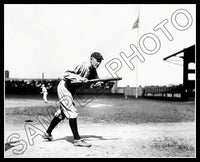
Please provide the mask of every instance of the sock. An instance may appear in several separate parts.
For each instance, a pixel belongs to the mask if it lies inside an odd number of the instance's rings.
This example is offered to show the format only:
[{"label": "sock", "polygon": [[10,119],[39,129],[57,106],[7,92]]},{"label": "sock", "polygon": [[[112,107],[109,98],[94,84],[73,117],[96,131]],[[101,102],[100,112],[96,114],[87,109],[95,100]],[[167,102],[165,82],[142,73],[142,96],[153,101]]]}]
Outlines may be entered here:
[{"label": "sock", "polygon": [[69,124],[73,134],[75,140],[79,140],[80,138],[78,131],[77,124],[77,118],[71,118],[73,119],[69,119]]},{"label": "sock", "polygon": [[51,135],[51,133],[56,126],[61,120],[60,118],[59,120],[59,118],[55,116],[51,122],[46,132],[50,135]]}]

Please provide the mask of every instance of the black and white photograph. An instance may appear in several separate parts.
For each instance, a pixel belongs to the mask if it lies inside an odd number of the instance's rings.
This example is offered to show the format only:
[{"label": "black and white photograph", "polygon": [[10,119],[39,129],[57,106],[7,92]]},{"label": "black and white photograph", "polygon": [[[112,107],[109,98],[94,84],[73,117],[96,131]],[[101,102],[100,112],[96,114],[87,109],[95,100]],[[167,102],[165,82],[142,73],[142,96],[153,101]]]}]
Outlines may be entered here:
[{"label": "black and white photograph", "polygon": [[196,158],[196,4],[4,4],[4,133],[4,158]]}]

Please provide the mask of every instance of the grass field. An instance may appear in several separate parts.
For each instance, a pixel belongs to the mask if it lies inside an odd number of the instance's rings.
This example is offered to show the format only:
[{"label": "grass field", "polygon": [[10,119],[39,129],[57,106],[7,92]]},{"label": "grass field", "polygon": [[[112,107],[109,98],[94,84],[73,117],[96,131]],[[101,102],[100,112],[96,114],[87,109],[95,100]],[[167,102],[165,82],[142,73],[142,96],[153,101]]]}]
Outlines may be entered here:
[{"label": "grass field", "polygon": [[[76,97],[75,102],[76,106],[79,112],[79,117],[85,120],[93,122],[106,122],[129,123],[134,123],[171,122],[190,122],[195,120],[195,106],[194,102],[183,102],[163,101],[144,99],[137,99],[131,98],[126,100],[119,96],[114,98],[111,96],[88,96],[82,97]],[[14,98],[13,97],[5,99],[5,112],[8,116],[9,114],[22,115],[39,115],[41,114],[45,115],[49,115],[49,109],[51,112],[56,111],[57,107],[58,107],[56,103],[57,97],[49,99],[49,104],[44,104],[40,97],[36,96],[31,98],[32,97],[22,98],[18,97]],[[13,108],[15,109],[8,109]]]},{"label": "grass field", "polygon": [[[126,100],[121,96],[100,96],[76,96],[75,103],[79,113],[78,122],[80,126],[80,129],[88,140],[91,140],[94,145],[94,150],[86,150],[77,155],[84,157],[195,157],[195,102],[180,102],[140,99],[129,98]],[[41,96],[10,96],[5,98],[4,106],[5,116],[5,137],[6,139],[13,130],[21,132],[26,121],[30,121],[36,125],[40,125],[36,118],[39,116],[48,116],[52,117],[57,108],[57,97],[51,97],[47,104],[44,103]],[[23,154],[17,157],[28,157],[35,156],[34,152],[41,150],[40,147],[33,147],[31,152],[27,151]],[[53,153],[52,157],[56,157],[59,155],[62,157],[77,157],[76,150],[71,151],[73,152],[67,154]],[[40,157],[46,157],[45,153],[53,151],[46,143],[42,145],[45,149],[44,154],[38,155]],[[108,136],[111,139],[117,139],[112,141],[107,140],[104,144],[99,144],[97,139],[98,136],[102,140]],[[66,125],[64,121],[57,129],[62,133],[54,135],[61,136],[66,128],[62,128]],[[6,157],[16,157],[11,151],[12,146],[10,149],[6,150]],[[71,132],[67,127],[69,135],[64,139],[70,142],[71,136]],[[88,135],[90,131],[95,134],[92,136]],[[113,145],[120,141],[117,146]],[[96,138],[93,142],[92,137]],[[54,147],[58,147],[57,146],[54,142]],[[73,147],[69,146],[66,143],[66,147]],[[107,149],[107,153],[103,152]],[[115,153],[111,151],[115,149]],[[49,153],[48,156],[52,156]]]}]

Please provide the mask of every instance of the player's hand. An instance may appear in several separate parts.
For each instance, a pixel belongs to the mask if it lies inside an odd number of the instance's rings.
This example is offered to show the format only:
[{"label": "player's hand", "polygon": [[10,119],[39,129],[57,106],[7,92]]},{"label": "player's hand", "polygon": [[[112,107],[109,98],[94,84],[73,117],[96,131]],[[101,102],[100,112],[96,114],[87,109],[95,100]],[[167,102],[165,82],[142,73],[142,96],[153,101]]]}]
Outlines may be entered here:
[{"label": "player's hand", "polygon": [[84,83],[88,81],[88,79],[87,78],[83,78],[83,77],[79,80],[83,82],[84,82]]},{"label": "player's hand", "polygon": [[103,87],[101,86],[105,83],[101,81],[100,81],[96,83],[91,85],[91,88]]}]

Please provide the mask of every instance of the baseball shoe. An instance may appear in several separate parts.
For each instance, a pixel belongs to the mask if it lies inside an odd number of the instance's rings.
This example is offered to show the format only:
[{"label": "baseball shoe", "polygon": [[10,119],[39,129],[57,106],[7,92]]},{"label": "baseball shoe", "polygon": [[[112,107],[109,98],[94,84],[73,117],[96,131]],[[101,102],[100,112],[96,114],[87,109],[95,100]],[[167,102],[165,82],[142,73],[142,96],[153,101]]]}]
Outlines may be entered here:
[{"label": "baseball shoe", "polygon": [[50,141],[54,140],[53,139],[52,135],[47,133],[44,133],[42,137],[44,139],[48,139]]},{"label": "baseball shoe", "polygon": [[91,147],[91,144],[88,143],[83,140],[84,139],[80,139],[78,140],[74,140],[74,146],[87,147]]}]

